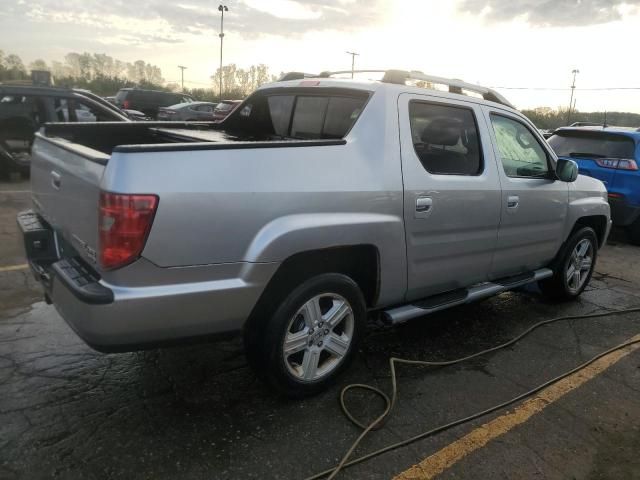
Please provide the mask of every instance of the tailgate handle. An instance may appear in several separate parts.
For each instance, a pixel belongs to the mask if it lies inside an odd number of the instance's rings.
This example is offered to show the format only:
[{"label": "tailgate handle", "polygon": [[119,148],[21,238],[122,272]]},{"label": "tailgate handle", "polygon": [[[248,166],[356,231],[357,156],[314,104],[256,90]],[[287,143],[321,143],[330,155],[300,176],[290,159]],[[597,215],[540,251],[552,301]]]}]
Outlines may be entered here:
[{"label": "tailgate handle", "polygon": [[59,190],[61,186],[61,175],[55,171],[51,171],[51,181],[52,185],[54,188]]}]

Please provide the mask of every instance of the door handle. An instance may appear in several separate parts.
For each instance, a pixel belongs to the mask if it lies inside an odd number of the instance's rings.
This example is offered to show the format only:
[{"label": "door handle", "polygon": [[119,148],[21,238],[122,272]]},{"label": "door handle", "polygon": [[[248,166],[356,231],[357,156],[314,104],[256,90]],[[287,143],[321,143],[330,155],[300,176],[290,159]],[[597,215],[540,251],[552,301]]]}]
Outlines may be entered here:
[{"label": "door handle", "polygon": [[416,200],[416,212],[422,212],[420,213],[428,212],[430,211],[433,205],[433,201],[431,197],[418,197]]},{"label": "door handle", "polygon": [[52,185],[55,189],[59,190],[61,186],[61,175],[55,171],[51,171],[51,181]]},{"label": "door handle", "polygon": [[519,205],[519,196],[514,195],[512,196],[508,196],[507,201],[507,208],[512,209],[516,209]]}]

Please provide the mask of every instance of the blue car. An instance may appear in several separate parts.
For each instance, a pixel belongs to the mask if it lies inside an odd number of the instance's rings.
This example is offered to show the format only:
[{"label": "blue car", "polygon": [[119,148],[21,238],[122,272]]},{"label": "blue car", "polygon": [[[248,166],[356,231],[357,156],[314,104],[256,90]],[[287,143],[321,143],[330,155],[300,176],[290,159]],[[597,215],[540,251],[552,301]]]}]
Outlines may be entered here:
[{"label": "blue car", "polygon": [[548,141],[558,156],[575,160],[578,164],[580,173],[601,180],[607,188],[612,217],[614,225],[624,227],[628,230],[631,242],[640,246],[640,129],[617,127],[565,127],[555,131]]}]

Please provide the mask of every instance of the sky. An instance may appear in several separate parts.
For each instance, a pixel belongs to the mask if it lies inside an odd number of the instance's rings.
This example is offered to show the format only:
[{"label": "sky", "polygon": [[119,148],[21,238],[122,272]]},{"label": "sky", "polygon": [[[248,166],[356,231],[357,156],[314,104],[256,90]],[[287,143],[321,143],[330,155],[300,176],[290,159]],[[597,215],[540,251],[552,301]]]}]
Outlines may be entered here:
[{"label": "sky", "polygon": [[[455,78],[496,88],[519,108],[568,106],[573,69],[577,69],[576,108],[582,111],[630,111],[640,113],[640,65],[634,52],[640,30],[640,0],[393,0],[226,0],[229,11],[225,13],[224,62],[244,67],[261,63],[267,64],[272,72],[342,70],[351,68],[351,58],[345,51],[357,51],[356,68],[420,70],[433,75]],[[69,51],[103,53],[130,62],[141,59],[161,67],[165,80],[179,81],[179,65],[186,65],[185,84],[191,87],[207,87],[219,62],[220,0],[0,0],[0,51],[19,54],[27,64],[36,59],[61,60]],[[637,90],[595,90],[603,88],[633,88]]]}]

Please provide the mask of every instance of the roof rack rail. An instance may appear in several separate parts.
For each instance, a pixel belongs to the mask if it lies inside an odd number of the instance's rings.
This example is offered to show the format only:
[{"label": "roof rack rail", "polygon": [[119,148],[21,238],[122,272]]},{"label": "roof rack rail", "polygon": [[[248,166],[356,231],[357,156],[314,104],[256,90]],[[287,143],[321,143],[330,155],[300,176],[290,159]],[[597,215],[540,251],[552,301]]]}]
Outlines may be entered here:
[{"label": "roof rack rail", "polygon": [[[485,100],[497,103],[513,108],[515,108],[504,96],[492,89],[477,85],[468,83],[458,79],[452,79],[424,74],[423,72],[417,71],[393,70],[354,70],[353,73],[383,73],[382,82],[387,83],[406,85],[407,80],[423,81],[429,84],[443,85],[448,87],[450,93],[464,94],[464,91],[473,92],[481,95]],[[320,78],[328,78],[334,75],[343,74],[352,74],[351,70],[343,71],[326,71],[319,74]]]},{"label": "roof rack rail", "polygon": [[295,71],[285,72],[278,78],[278,82],[284,81],[295,80],[299,80],[307,78],[315,78],[319,76],[318,74],[307,73],[303,72]]}]

